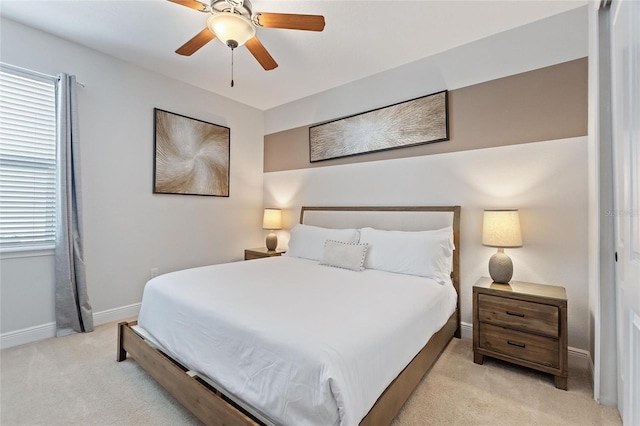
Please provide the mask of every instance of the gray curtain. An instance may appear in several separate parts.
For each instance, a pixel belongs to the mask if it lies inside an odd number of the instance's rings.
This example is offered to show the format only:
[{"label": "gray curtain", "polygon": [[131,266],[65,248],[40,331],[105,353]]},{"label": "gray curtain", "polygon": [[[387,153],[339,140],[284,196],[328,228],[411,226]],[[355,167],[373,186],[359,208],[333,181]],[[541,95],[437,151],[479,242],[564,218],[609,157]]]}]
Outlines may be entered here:
[{"label": "gray curtain", "polygon": [[80,178],[77,101],[77,85],[75,76],[60,74],[58,78],[56,101],[58,141],[58,179],[57,239],[55,257],[55,297],[56,333],[58,337],[78,332],[93,331],[93,318],[87,290],[82,235],[82,211]]}]

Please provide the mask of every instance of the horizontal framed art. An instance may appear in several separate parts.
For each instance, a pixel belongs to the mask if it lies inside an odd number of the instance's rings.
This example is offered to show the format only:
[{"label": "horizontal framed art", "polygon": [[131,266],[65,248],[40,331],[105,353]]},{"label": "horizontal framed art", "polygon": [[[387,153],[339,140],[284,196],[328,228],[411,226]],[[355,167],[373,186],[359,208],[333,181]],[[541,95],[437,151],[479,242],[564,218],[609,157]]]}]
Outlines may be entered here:
[{"label": "horizontal framed art", "polygon": [[309,127],[309,142],[310,162],[314,162],[381,151],[449,140],[448,111],[448,90],[403,102]]},{"label": "horizontal framed art", "polygon": [[195,195],[229,197],[230,149],[230,128],[187,117],[182,115],[154,108],[154,125],[155,129],[154,138],[154,168],[153,193]]}]

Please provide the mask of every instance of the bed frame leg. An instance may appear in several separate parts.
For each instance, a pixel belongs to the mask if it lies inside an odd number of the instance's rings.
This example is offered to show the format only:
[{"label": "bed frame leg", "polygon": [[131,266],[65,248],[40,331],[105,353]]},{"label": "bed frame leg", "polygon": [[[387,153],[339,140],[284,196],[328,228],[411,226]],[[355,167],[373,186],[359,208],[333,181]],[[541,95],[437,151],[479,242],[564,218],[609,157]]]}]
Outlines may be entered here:
[{"label": "bed frame leg", "polygon": [[116,358],[118,362],[124,361],[127,357],[127,353],[123,346],[123,333],[124,327],[128,326],[128,322],[121,322],[119,323],[118,324],[118,337],[117,354],[117,358]]}]

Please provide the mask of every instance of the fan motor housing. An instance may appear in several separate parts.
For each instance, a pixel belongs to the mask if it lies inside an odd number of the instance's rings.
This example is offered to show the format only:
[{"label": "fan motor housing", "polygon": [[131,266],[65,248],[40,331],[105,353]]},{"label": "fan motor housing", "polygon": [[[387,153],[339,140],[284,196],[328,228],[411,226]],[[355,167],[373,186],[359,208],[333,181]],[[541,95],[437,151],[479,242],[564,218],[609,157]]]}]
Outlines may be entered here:
[{"label": "fan motor housing", "polygon": [[240,14],[251,20],[252,14],[252,6],[249,0],[240,1],[234,0],[214,0],[211,4],[211,9],[215,12],[231,12],[232,10],[236,13]]}]

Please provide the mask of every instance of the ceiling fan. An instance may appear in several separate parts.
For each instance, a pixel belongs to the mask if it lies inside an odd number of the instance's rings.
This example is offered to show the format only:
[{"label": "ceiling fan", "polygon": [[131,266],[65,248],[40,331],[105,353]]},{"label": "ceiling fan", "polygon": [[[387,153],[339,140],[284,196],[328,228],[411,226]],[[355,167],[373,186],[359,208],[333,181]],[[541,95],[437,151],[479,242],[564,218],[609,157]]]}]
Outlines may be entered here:
[{"label": "ceiling fan", "polygon": [[256,27],[288,29],[314,31],[323,31],[325,24],[324,17],[320,15],[310,15],[260,12],[253,13],[250,0],[213,0],[208,4],[194,0],[169,0],[169,1],[210,15],[207,20],[207,27],[175,51],[181,55],[190,56],[210,41],[217,37],[222,42],[232,50],[245,44],[250,52],[265,70],[271,70],[279,66],[256,36]]}]

